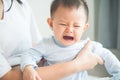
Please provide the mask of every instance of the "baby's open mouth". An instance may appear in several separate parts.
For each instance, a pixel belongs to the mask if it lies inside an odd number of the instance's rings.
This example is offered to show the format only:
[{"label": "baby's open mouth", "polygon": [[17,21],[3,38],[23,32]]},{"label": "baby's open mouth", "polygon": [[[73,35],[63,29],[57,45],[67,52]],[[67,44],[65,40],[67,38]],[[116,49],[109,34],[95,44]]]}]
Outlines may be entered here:
[{"label": "baby's open mouth", "polygon": [[72,40],[75,39],[71,36],[63,36],[63,39],[68,40]]}]

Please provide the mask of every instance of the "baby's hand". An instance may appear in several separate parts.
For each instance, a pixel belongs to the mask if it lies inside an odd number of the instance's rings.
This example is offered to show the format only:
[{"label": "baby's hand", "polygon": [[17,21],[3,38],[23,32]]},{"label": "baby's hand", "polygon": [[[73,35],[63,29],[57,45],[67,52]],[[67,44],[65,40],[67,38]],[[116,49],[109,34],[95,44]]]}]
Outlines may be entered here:
[{"label": "baby's hand", "polygon": [[26,66],[23,72],[23,80],[42,80],[38,74],[32,66]]}]

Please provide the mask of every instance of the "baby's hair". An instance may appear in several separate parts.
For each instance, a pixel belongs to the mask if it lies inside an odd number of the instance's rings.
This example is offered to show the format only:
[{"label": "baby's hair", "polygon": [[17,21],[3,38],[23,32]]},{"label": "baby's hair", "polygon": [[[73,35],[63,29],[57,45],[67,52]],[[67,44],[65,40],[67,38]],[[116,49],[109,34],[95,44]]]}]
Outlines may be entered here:
[{"label": "baby's hair", "polygon": [[86,17],[87,17],[86,22],[88,22],[89,12],[89,10],[87,4],[85,0],[53,0],[52,5],[51,3],[50,13],[51,17],[52,17],[59,6],[61,6],[65,7],[70,8],[74,7],[78,9],[79,7],[83,7],[85,11]]}]

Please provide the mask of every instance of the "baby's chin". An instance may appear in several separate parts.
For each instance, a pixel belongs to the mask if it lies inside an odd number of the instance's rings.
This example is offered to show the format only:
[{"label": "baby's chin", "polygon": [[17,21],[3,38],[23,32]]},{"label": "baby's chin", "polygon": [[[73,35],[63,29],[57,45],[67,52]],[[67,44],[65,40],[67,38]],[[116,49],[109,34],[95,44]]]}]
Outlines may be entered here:
[{"label": "baby's chin", "polygon": [[75,44],[77,42],[73,41],[69,41],[71,40],[67,41],[69,40],[64,40],[61,44],[64,46],[71,46]]}]

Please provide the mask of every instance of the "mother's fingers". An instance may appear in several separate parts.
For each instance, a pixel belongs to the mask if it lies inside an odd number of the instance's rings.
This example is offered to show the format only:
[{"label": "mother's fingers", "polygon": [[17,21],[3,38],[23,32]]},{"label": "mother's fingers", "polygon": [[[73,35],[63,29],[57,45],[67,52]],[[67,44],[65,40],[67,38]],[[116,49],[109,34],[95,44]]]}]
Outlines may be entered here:
[{"label": "mother's fingers", "polygon": [[104,62],[102,58],[96,54],[94,55],[96,55],[96,59],[98,63],[102,65],[103,63],[104,65]]},{"label": "mother's fingers", "polygon": [[88,49],[89,50],[90,49],[91,41],[92,40],[88,40],[84,47],[82,48],[84,49]]}]

